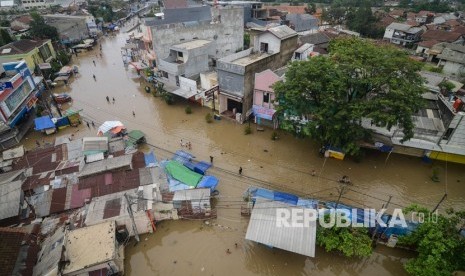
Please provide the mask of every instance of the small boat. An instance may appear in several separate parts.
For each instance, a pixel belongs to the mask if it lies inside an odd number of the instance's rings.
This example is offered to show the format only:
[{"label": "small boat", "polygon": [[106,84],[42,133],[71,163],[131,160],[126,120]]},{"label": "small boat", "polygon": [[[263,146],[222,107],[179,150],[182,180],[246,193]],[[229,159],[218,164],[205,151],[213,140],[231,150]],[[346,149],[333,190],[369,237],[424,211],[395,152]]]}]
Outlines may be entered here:
[{"label": "small boat", "polygon": [[66,103],[71,101],[72,99],[68,94],[62,93],[64,94],[54,94],[53,97],[55,101],[59,104],[61,104]]}]

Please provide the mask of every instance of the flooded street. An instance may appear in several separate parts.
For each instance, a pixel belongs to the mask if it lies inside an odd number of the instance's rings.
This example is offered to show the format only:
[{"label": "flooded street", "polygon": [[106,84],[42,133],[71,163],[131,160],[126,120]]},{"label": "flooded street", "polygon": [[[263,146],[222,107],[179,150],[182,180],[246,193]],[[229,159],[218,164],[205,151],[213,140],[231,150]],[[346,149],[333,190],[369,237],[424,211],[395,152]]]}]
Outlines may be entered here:
[{"label": "flooded street", "polygon": [[[425,164],[418,158],[393,154],[388,158],[386,153],[368,151],[360,163],[349,160],[322,159],[318,155],[318,145],[307,139],[296,139],[291,135],[281,132],[277,141],[271,141],[271,130],[267,129],[263,132],[253,131],[252,135],[243,135],[244,126],[224,119],[210,124],[205,123],[205,114],[210,110],[193,105],[193,113],[188,115],[184,110],[188,102],[179,102],[172,106],[144,91],[145,84],[124,68],[120,51],[126,40],[126,33],[113,37],[106,37],[100,40],[103,47],[103,57],[99,56],[98,48],[73,58],[73,63],[80,67],[80,74],[72,78],[71,85],[55,87],[54,93],[68,92],[74,100],[70,107],[76,110],[81,109],[85,121],[95,122],[97,128],[87,127],[85,123],[77,128],[69,127],[58,134],[73,134],[77,137],[96,135],[99,124],[108,120],[120,120],[129,130],[138,129],[146,133],[148,143],[157,147],[154,151],[158,159],[171,157],[173,152],[180,148],[180,139],[192,142],[192,153],[200,160],[209,160],[210,155],[214,157],[214,167],[208,172],[219,177],[218,218],[207,225],[200,221],[169,221],[160,223],[155,234],[143,236],[140,243],[126,248],[126,275],[251,275],[255,274],[270,275],[405,275],[402,265],[413,254],[409,252],[379,246],[371,257],[366,259],[348,259],[335,254],[329,254],[318,248],[314,259],[280,250],[271,250],[266,247],[245,241],[248,218],[240,216],[240,209],[243,192],[250,186],[261,186],[324,200],[336,200],[338,196],[339,179],[344,175],[349,175],[354,185],[342,195],[341,202],[359,207],[380,208],[393,195],[388,209],[403,207],[416,203],[433,209],[447,190],[448,196],[438,210],[453,206],[462,210],[465,206],[465,171],[462,165],[441,163]],[[47,137],[30,132],[25,146],[33,147],[35,140],[53,140],[55,136]],[[440,183],[431,182],[432,166],[440,167]],[[115,103],[107,103],[105,96],[115,97]],[[310,172],[315,169],[319,176],[312,177]],[[239,166],[243,168],[243,176],[238,175]],[[233,254],[224,253],[229,248]]]}]

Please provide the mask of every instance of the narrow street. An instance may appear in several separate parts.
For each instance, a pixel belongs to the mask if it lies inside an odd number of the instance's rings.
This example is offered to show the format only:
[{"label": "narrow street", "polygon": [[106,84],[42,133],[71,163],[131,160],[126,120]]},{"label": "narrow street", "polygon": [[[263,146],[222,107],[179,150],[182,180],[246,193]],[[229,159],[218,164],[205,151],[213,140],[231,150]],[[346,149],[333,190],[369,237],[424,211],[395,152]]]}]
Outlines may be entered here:
[{"label": "narrow street", "polygon": [[[242,195],[247,188],[254,185],[301,194],[321,200],[336,200],[338,196],[339,179],[344,175],[349,175],[354,184],[340,197],[343,203],[361,207],[380,208],[392,194],[391,208],[400,208],[416,203],[433,209],[447,190],[448,197],[440,206],[439,211],[451,206],[465,208],[465,174],[462,165],[441,163],[425,164],[418,158],[368,151],[361,162],[319,158],[318,145],[307,139],[296,139],[292,135],[280,132],[278,141],[271,141],[271,129],[259,133],[252,124],[253,134],[244,136],[244,126],[224,119],[210,124],[205,123],[205,114],[210,110],[197,106],[192,106],[193,114],[186,114],[184,109],[188,103],[178,103],[170,107],[160,98],[156,98],[144,91],[146,85],[129,69],[124,68],[120,50],[126,40],[126,34],[121,33],[116,36],[101,38],[103,54],[100,58],[98,45],[93,51],[73,56],[73,64],[79,66],[80,73],[73,78],[69,86],[55,87],[54,93],[68,92],[73,99],[71,109],[81,110],[85,121],[94,122],[97,128],[88,128],[85,123],[77,128],[67,128],[58,134],[73,134],[77,137],[96,136],[98,125],[107,120],[118,120],[124,123],[129,130],[138,129],[146,133],[148,144],[157,146],[154,150],[158,159],[171,157],[171,152],[180,149],[180,140],[192,142],[192,154],[199,160],[210,160],[209,156],[214,156],[214,166],[209,172],[219,177],[218,219],[210,221],[208,225],[200,221],[171,221],[161,223],[153,235],[143,236],[140,243],[126,248],[126,275],[162,275],[171,274],[196,275],[224,275],[232,273],[243,275],[305,275],[318,271],[318,275],[406,275],[402,265],[413,254],[401,250],[378,246],[371,258],[360,260],[349,259],[317,248],[316,258],[312,259],[281,250],[273,250],[244,240],[248,219],[240,215]],[[46,137],[39,133],[31,132],[27,135],[26,146],[33,147],[36,140],[52,141],[56,136]],[[440,167],[439,183],[431,182],[432,166]],[[237,174],[239,167],[243,168],[242,176]],[[316,170],[317,176],[311,176],[311,170]],[[106,96],[116,101],[107,103]],[[232,254],[226,254],[227,249],[231,250]],[[147,144],[145,150],[152,148]]]}]

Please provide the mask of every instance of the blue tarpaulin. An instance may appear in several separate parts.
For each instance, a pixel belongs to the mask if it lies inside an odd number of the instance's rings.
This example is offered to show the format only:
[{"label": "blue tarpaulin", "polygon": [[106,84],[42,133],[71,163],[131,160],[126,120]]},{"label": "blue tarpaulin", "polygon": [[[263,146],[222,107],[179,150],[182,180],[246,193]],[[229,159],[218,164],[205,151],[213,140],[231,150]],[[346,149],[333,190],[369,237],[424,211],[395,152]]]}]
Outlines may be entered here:
[{"label": "blue tarpaulin", "polygon": [[259,197],[271,200],[274,200],[274,192],[270,190],[258,188],[258,189],[255,190],[255,192],[252,192],[252,196],[255,197]]},{"label": "blue tarpaulin", "polygon": [[195,163],[194,171],[200,174],[204,175],[208,169],[212,166],[211,163],[205,162],[206,161],[201,161],[196,164]]},{"label": "blue tarpaulin", "polygon": [[49,116],[41,116],[43,117],[36,118],[34,121],[35,125],[35,129],[36,131],[40,131],[48,129],[55,128],[55,125],[52,120]]},{"label": "blue tarpaulin", "polygon": [[182,164],[184,164],[187,162],[191,161],[194,157],[193,155],[187,152],[182,150],[181,150],[176,151],[176,152],[172,158],[172,160],[177,161]]},{"label": "blue tarpaulin", "polygon": [[290,194],[281,192],[274,191],[274,200],[277,201],[283,202],[292,205],[296,205],[298,200],[298,197],[295,195]]},{"label": "blue tarpaulin", "polygon": [[172,192],[182,190],[192,189],[193,188],[179,181],[172,178],[170,178],[168,179],[169,187],[169,191]]},{"label": "blue tarpaulin", "polygon": [[193,171],[194,171],[195,166],[194,162],[189,161],[185,161],[183,164],[184,166]]},{"label": "blue tarpaulin", "polygon": [[150,153],[144,154],[144,158],[146,166],[147,167],[153,167],[157,165],[157,160],[152,150]]},{"label": "blue tarpaulin", "polygon": [[217,186],[219,181],[218,180],[215,176],[204,176],[197,186],[197,188],[210,188],[212,192],[213,191],[215,190]]},{"label": "blue tarpaulin", "polygon": [[58,118],[56,125],[58,127],[62,127],[69,126],[70,124],[68,117],[60,117],[62,118]]}]

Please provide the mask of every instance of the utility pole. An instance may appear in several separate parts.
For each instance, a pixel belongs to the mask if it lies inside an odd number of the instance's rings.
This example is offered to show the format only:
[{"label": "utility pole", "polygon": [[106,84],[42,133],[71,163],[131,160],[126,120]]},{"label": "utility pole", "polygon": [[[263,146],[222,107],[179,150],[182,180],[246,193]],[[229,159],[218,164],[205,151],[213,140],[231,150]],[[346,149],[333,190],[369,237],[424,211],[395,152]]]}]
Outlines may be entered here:
[{"label": "utility pole", "polygon": [[131,203],[132,203],[129,198],[129,196],[125,193],[124,195],[126,199],[128,205],[127,209],[132,222],[132,226],[134,234],[135,234],[136,244],[139,242],[140,242],[140,240],[134,218]]},{"label": "utility pole", "polygon": [[446,199],[447,195],[447,193],[445,193],[441,199],[433,210],[432,213],[434,213],[439,207],[441,203],[442,205],[442,202]]},{"label": "utility pole", "polygon": [[336,203],[335,207],[336,211],[339,204],[341,197],[346,187],[346,184],[343,184],[341,189]]},{"label": "utility pole", "polygon": [[[392,195],[390,195],[388,201],[387,200],[386,204],[383,204],[382,209],[387,209],[389,205],[392,198]],[[379,225],[377,224],[373,233],[372,238],[373,243],[374,241],[374,239],[379,227]],[[380,240],[379,239],[379,236],[378,239],[376,241]],[[389,221],[386,223],[389,224]],[[374,243],[375,245],[377,244],[375,243]]]}]

